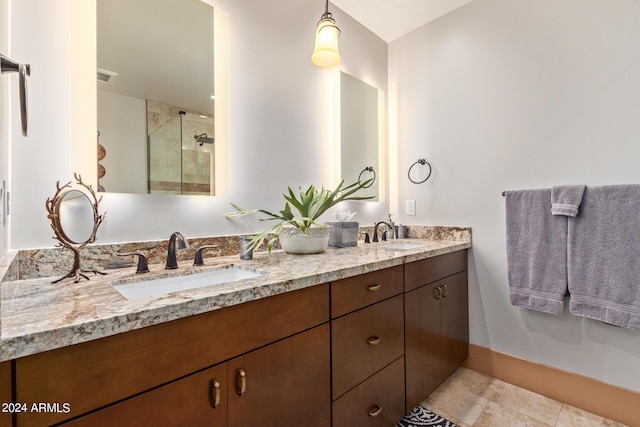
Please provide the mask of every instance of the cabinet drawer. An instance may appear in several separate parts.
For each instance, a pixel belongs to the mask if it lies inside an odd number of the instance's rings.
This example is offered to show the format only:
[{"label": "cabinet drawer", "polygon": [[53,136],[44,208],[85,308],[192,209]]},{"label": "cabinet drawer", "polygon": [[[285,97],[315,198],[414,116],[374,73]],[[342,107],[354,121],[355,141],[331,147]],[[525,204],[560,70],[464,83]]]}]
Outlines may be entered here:
[{"label": "cabinet drawer", "polygon": [[467,269],[467,250],[461,250],[455,252],[405,264],[404,272],[405,292],[436,281]]},{"label": "cabinet drawer", "polygon": [[357,276],[339,280],[331,283],[331,310],[332,318],[337,317],[402,293],[403,289],[403,275],[402,266],[398,266],[372,272]]},{"label": "cabinet drawer", "polygon": [[334,400],[399,357],[403,355],[404,347],[403,297],[401,295],[360,310],[332,321],[332,381],[333,387],[332,394]]},{"label": "cabinet drawer", "polygon": [[72,411],[68,414],[52,412],[18,414],[18,421],[21,426],[50,424],[74,417],[224,361],[238,355],[318,325],[329,320],[329,284],[324,284],[165,323],[16,360],[16,397],[18,401],[35,402],[68,402]]},{"label": "cabinet drawer", "polygon": [[405,411],[404,402],[404,358],[401,357],[391,364],[343,396],[333,403],[332,427],[373,426],[387,427],[395,425],[404,415]]}]

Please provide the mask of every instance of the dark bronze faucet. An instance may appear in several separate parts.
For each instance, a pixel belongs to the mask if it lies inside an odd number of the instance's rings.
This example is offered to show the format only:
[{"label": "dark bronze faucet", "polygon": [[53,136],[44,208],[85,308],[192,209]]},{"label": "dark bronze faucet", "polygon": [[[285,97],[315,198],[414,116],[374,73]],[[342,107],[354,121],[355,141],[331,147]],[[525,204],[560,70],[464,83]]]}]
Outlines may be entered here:
[{"label": "dark bronze faucet", "polygon": [[[165,269],[178,269],[176,254],[176,249],[184,249],[188,247],[186,240],[183,235],[179,232],[174,232],[170,237],[168,246],[168,250],[166,262]],[[177,241],[177,247],[175,246]]]},{"label": "dark bronze faucet", "polygon": [[[378,242],[378,226],[381,224],[385,224],[387,227],[387,231],[391,230],[392,234],[393,232],[393,228],[389,223],[384,221],[380,221],[374,225],[374,229],[373,242]],[[382,233],[381,241],[385,241],[387,240],[386,235],[386,231]]]}]

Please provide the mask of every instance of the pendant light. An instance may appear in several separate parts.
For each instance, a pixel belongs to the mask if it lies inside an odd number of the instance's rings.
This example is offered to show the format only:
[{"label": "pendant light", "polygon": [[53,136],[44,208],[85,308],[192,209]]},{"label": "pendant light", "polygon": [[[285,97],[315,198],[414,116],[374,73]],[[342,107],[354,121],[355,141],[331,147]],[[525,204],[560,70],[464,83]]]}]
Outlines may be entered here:
[{"label": "pendant light", "polygon": [[311,58],[312,62],[317,66],[322,67],[331,67],[339,64],[341,59],[338,49],[338,38],[340,34],[340,29],[335,25],[335,21],[328,9],[329,0],[326,0],[325,11],[317,25],[314,51]]}]

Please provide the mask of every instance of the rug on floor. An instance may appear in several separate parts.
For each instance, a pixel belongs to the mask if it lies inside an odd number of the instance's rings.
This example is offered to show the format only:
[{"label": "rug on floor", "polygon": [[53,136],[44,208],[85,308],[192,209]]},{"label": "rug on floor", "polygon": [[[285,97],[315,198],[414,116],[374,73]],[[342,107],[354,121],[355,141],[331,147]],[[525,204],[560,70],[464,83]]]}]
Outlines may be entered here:
[{"label": "rug on floor", "polygon": [[395,427],[419,427],[423,426],[438,427],[460,427],[453,423],[423,407],[418,405],[405,416]]}]

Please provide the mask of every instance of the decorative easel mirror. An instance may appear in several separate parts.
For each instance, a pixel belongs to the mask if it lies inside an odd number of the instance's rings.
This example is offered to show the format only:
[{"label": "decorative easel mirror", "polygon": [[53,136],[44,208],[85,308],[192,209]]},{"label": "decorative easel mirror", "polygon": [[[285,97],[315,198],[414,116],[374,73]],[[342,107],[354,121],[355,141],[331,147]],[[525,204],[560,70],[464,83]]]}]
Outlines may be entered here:
[{"label": "decorative easel mirror", "polygon": [[74,255],[74,262],[72,270],[64,276],[51,283],[56,283],[68,278],[74,278],[74,282],[78,282],[83,278],[89,281],[89,277],[84,273],[107,274],[93,269],[83,269],[81,266],[80,251],[89,244],[95,242],[98,228],[104,219],[106,213],[99,214],[98,207],[102,197],[98,200],[92,187],[83,182],[80,175],[74,174],[77,189],[69,182],[61,187],[59,180],[56,184],[56,192],[52,199],[47,199],[46,204],[49,219],[56,238],[59,242],[58,246],[70,249]]}]

